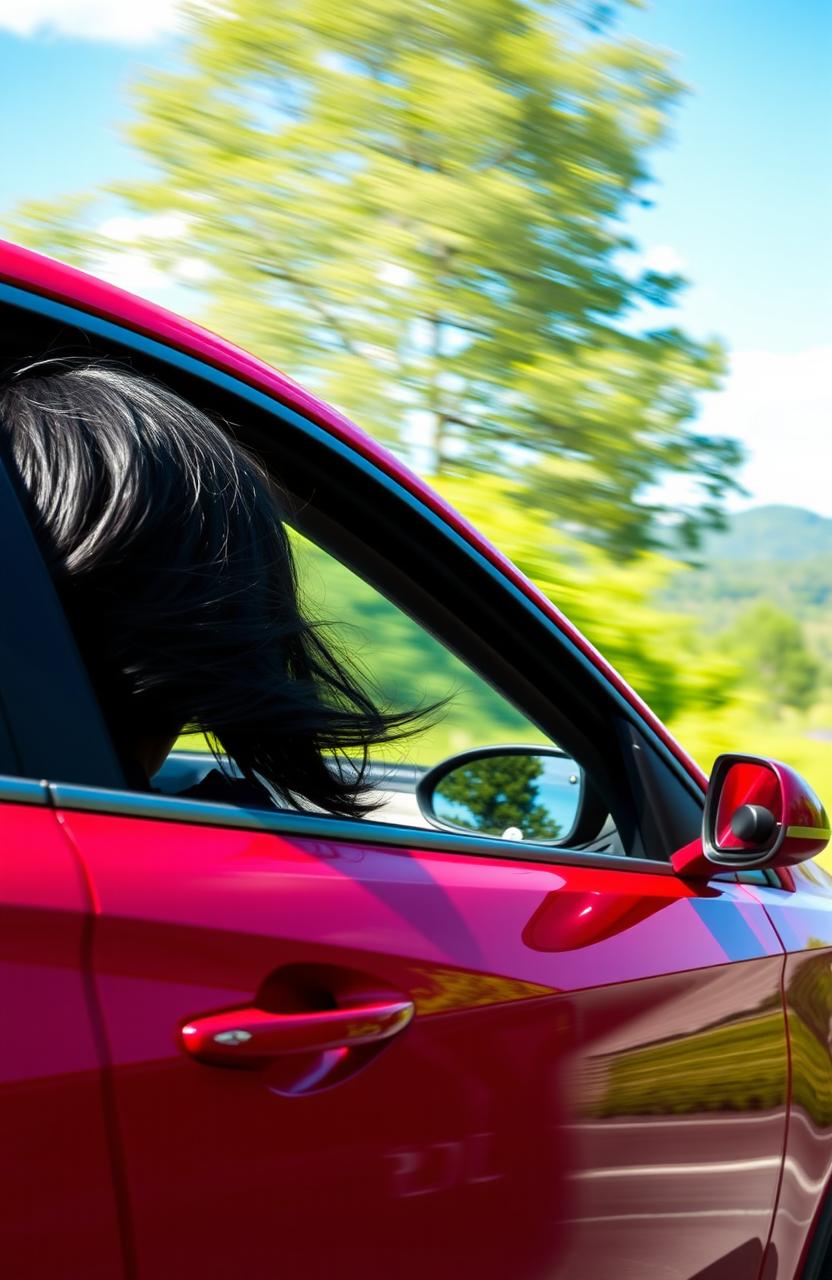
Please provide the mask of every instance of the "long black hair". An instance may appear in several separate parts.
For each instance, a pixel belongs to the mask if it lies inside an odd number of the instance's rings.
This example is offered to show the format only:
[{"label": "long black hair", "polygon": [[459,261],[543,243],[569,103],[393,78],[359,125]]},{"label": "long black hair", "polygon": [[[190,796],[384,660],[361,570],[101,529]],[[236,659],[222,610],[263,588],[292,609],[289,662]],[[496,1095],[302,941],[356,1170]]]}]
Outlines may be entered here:
[{"label": "long black hair", "polygon": [[250,782],[262,777],[285,797],[300,797],[329,812],[355,817],[369,808],[364,772],[370,747],[415,732],[425,713],[381,710],[321,629],[302,615],[294,563],[279,494],[262,465],[207,416],[163,386],[110,363],[44,361],[19,371],[0,391],[0,425],[20,479],[33,528],[74,629],[116,743],[122,749],[139,735],[172,735],[181,730],[203,732],[215,751],[222,747]]}]

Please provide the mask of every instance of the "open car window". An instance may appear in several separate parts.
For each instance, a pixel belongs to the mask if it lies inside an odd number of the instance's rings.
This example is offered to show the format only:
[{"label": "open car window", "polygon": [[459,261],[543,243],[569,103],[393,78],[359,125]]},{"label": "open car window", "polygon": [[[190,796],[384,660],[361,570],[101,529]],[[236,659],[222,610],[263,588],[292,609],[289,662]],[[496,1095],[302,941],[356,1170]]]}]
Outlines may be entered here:
[{"label": "open car window", "polygon": [[[498,744],[553,747],[551,739],[488,682],[422,626],[370,584],[308,538],[294,531],[292,539],[303,611],[324,632],[328,643],[345,656],[361,681],[385,710],[397,713],[426,708],[425,722],[410,736],[373,750],[367,772],[374,807],[365,820],[425,827],[431,825],[418,806],[416,791],[426,772],[451,757]],[[496,757],[474,778],[470,768],[445,783],[447,815],[459,830],[476,830],[495,803],[500,787],[510,793],[497,805],[495,833],[554,841],[567,835],[577,812],[580,791],[578,767],[566,755],[539,764],[517,756]],[[154,781],[154,786],[170,795],[198,787],[217,765],[200,735],[184,735]],[[606,823],[606,846],[615,845],[614,830]],[[235,766],[223,757],[219,767],[233,771]],[[288,798],[275,795],[277,805],[285,805]]]},{"label": "open car window", "polygon": [[392,711],[403,711],[416,706],[444,704],[424,729],[398,749],[407,761],[427,767],[448,756],[479,746],[507,742],[546,742],[550,740],[524,715],[430,633],[360,577],[305,537],[293,538],[302,596],[307,614],[321,624],[335,644],[346,651],[366,679]]}]

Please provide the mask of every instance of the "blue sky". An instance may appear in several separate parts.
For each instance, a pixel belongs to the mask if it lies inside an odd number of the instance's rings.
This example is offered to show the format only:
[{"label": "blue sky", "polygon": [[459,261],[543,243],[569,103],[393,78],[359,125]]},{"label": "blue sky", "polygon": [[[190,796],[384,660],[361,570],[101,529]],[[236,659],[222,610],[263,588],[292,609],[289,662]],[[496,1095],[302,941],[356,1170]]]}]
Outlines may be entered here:
[{"label": "blue sky", "polygon": [[[676,54],[677,74],[691,89],[677,115],[674,142],[654,157],[654,207],[633,214],[632,228],[651,261],[679,266],[692,282],[678,319],[699,336],[719,333],[732,351],[732,371],[725,390],[704,404],[703,426],[742,437],[753,455],[743,477],[755,500],[796,502],[832,516],[832,446],[828,434],[832,425],[832,85],[832,4],[825,0],[656,0],[647,8],[627,11],[619,28]],[[0,217],[19,201],[85,190],[99,182],[132,176],[142,167],[119,132],[130,116],[128,86],[145,67],[165,65],[173,56],[177,4],[170,0],[30,0],[24,15],[18,0],[0,0],[0,110],[10,129],[0,175]],[[118,267],[109,263],[125,284],[174,305],[182,299],[135,262]]]},{"label": "blue sky", "polygon": [[642,236],[669,242],[679,250],[696,285],[686,306],[689,321],[701,330],[722,332],[734,347],[758,347],[794,353],[829,335],[832,294],[832,5],[826,0],[656,0],[652,6],[628,18],[626,26],[636,35],[677,54],[679,77],[692,89],[678,116],[674,144],[657,158],[657,207],[635,223]]}]

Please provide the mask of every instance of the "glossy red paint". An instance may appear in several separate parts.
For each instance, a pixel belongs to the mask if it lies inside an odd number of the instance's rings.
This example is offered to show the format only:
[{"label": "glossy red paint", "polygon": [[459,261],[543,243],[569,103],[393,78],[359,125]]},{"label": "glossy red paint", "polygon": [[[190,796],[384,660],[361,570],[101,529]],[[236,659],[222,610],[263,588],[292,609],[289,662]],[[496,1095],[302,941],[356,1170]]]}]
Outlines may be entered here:
[{"label": "glossy red paint", "polygon": [[721,848],[750,848],[749,842],[738,838],[731,829],[731,821],[737,810],[743,805],[752,804],[764,806],[773,814],[776,822],[781,824],[783,817],[783,795],[777,774],[769,764],[760,762],[738,761],[727,772],[719,797],[715,822],[715,834],[717,842]]},{"label": "glossy red paint", "polygon": [[748,890],[763,904],[787,952],[784,982],[791,1054],[791,1104],[782,1183],[765,1276],[792,1279],[800,1276],[813,1229],[825,1198],[832,1192],[832,933],[832,877],[815,863],[805,862],[791,869],[794,887],[791,893],[759,887]]},{"label": "glossy red paint", "polygon": [[417,497],[497,567],[559,627],[656,732],[694,780],[704,789],[706,776],[644,702],[590,642],[577,630],[553,603],[463,517],[411,471],[356,426],[287,377],[205,329],[71,267],[0,240],[0,279],[10,284],[71,305],[151,337],[222,370],[261,391],[319,425],[371,462]]},{"label": "glossy red paint", "polygon": [[113,1280],[123,1274],[113,1174],[104,1119],[100,1055],[83,967],[90,917],[89,898],[77,861],[51,810],[31,805],[0,804],[0,940],[0,1008],[2,1019],[0,1068],[0,1149],[3,1169],[0,1219],[3,1275],[18,1280],[42,1280],[46,1276]]},{"label": "glossy red paint", "polygon": [[[707,851],[714,861],[726,865],[769,865],[775,867],[786,867],[815,856],[824,850],[830,839],[829,819],[821,802],[806,782],[790,767],[778,761],[728,755],[717,757],[710,783],[704,818],[704,840]],[[738,836],[732,826],[735,815],[746,805],[759,806],[774,818],[774,828],[764,845]]]},{"label": "glossy red paint", "polygon": [[790,865],[814,857],[825,849],[830,839],[830,823],[825,808],[815,793],[795,770],[780,762],[773,761],[772,766],[779,777],[783,798],[783,822],[785,826],[785,835],[777,853],[777,865]]},{"label": "glossy red paint", "polygon": [[[141,1277],[272,1275],[278,1254],[282,1275],[309,1277],[394,1274],[402,1280],[454,1277],[585,1277],[614,1274],[691,1276],[710,1266],[715,1280],[755,1280],[774,1206],[785,1126],[786,1058],[780,987],[783,954],[763,908],[733,883],[690,886],[670,874],[532,863],[267,834],[74,812],[62,815],[101,895],[93,948],[97,988],[108,1030]],[[181,1048],[181,1026],[236,1006],[315,1012],[338,1005],[338,984],[355,993],[398,992],[416,1008],[411,1024],[380,1045],[285,1054],[243,1072],[196,1062]],[[583,913],[589,903],[604,920],[594,937]]]}]

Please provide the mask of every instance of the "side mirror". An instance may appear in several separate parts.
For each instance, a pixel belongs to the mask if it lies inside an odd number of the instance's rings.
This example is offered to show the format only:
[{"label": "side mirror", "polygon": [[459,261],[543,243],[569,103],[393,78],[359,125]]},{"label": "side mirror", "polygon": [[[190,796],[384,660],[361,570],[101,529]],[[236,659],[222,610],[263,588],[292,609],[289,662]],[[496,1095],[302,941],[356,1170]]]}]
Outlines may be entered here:
[{"label": "side mirror", "polygon": [[717,757],[709,782],[703,818],[702,840],[677,852],[670,860],[678,874],[692,876],[712,875],[716,869],[736,870],[787,866],[813,857],[825,848],[831,837],[829,819],[821,802],[806,782],[791,767],[775,761],[749,756],[727,754]]},{"label": "side mirror", "polygon": [[432,824],[443,829],[520,840],[524,839],[547,843],[567,839],[576,825],[583,791],[583,772],[574,760],[555,748],[510,745],[489,747],[461,753],[440,763],[423,775],[416,789],[416,798],[423,816]]}]

